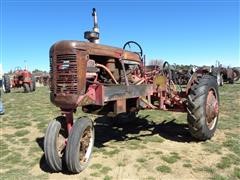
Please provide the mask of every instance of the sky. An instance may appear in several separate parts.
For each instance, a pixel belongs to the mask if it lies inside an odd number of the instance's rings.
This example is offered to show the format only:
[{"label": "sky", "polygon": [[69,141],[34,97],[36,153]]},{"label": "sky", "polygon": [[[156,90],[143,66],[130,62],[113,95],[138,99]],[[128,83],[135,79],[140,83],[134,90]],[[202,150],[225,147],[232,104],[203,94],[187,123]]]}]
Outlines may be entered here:
[{"label": "sky", "polygon": [[240,23],[239,19],[240,15],[240,4],[239,0],[161,0],[128,0],[103,0],[96,1],[90,0],[21,0],[1,0],[0,16],[1,14],[0,53],[1,61],[5,73],[11,69],[13,70],[19,66],[24,68],[25,64],[31,70],[37,69],[49,71],[49,60],[48,55],[50,46],[60,40],[77,40],[84,41],[83,33],[88,30],[91,30],[93,25],[91,13],[94,6],[97,9],[100,31],[101,44],[109,45],[119,47],[123,47],[124,43],[130,40],[138,42],[141,46],[148,62],[153,59],[162,59],[167,61],[172,64],[214,65],[217,59],[225,66],[240,66],[240,49],[239,45],[240,39]]}]

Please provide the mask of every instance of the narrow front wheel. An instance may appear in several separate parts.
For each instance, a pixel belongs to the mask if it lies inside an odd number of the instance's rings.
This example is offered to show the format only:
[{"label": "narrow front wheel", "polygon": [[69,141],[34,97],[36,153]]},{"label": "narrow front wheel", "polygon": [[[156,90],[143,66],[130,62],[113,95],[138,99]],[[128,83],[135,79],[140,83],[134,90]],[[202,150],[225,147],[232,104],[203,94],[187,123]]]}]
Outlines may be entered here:
[{"label": "narrow front wheel", "polygon": [[61,116],[51,121],[48,126],[44,139],[44,148],[45,158],[47,163],[50,167],[53,170],[57,172],[62,170],[62,160],[64,153],[66,145],[67,131],[66,126],[66,122],[65,117]]},{"label": "narrow front wheel", "polygon": [[78,119],[74,124],[69,135],[66,150],[66,156],[65,154],[66,159],[66,163],[68,170],[74,173],[78,173],[85,169],[87,166],[90,160],[91,155],[94,143],[94,129],[93,124],[91,120],[85,117]]}]

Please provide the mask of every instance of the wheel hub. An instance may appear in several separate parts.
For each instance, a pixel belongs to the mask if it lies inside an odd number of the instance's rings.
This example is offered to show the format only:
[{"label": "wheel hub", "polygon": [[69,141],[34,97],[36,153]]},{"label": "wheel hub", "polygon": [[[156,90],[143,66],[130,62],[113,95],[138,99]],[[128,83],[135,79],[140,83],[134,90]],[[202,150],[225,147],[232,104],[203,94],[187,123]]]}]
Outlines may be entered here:
[{"label": "wheel hub", "polygon": [[207,99],[206,110],[206,122],[209,129],[212,129],[215,125],[219,110],[218,100],[217,99],[213,90],[210,90],[208,93]]},{"label": "wheel hub", "polygon": [[91,128],[87,128],[84,132],[82,137],[80,141],[80,154],[79,159],[81,163],[87,162],[87,161],[89,157],[88,158],[88,153],[87,153],[90,143],[92,136],[92,132]]},{"label": "wheel hub", "polygon": [[63,156],[63,152],[66,146],[66,141],[63,135],[59,134],[57,140],[57,150],[59,157],[62,157]]}]

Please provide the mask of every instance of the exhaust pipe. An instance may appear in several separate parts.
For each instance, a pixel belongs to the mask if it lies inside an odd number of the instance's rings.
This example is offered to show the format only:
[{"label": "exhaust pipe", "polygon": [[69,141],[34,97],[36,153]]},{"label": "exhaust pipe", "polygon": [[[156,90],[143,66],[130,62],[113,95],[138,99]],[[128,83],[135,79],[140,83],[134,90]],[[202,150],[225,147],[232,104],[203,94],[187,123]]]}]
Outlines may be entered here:
[{"label": "exhaust pipe", "polygon": [[84,34],[84,38],[88,40],[90,42],[98,44],[100,43],[99,34],[100,36],[99,31],[97,16],[96,9],[94,8],[92,9],[92,13],[94,24],[94,26],[92,31],[86,31]]}]

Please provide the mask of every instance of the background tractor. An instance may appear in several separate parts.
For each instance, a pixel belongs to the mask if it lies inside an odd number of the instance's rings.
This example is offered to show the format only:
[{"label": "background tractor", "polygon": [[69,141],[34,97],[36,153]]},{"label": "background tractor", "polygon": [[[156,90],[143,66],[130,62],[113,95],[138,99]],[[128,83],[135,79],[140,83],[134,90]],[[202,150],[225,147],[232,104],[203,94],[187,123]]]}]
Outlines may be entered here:
[{"label": "background tractor", "polygon": [[94,143],[94,126],[92,120],[86,117],[82,117],[74,120],[73,114],[80,106],[85,113],[97,114],[114,117],[126,122],[135,120],[137,112],[141,109],[157,109],[162,110],[187,112],[187,120],[189,127],[189,131],[196,140],[205,140],[209,139],[213,136],[217,126],[219,110],[219,102],[218,87],[216,78],[208,74],[204,74],[196,72],[192,74],[185,88],[178,88],[174,81],[171,66],[166,62],[163,67],[157,66],[145,66],[145,59],[142,48],[137,42],[131,41],[124,44],[123,48],[108,46],[99,44],[99,31],[95,9],[93,9],[94,26],[92,31],[85,32],[84,36],[89,42],[73,40],[65,40],[57,42],[51,46],[49,53],[50,65],[50,99],[53,104],[60,108],[62,115],[56,118],[49,123],[44,140],[44,149],[46,161],[53,171],[61,171],[65,163],[70,172],[75,173],[79,173],[87,167],[91,156]]},{"label": "background tractor", "polygon": [[7,93],[11,92],[11,88],[19,88],[23,87],[24,91],[24,92],[28,93],[29,92],[35,91],[36,87],[35,81],[35,77],[27,70],[26,69],[22,70],[19,67],[18,69],[14,71],[13,76],[12,74],[11,79],[9,75],[4,75],[3,77],[3,81],[4,89],[5,93]]}]

